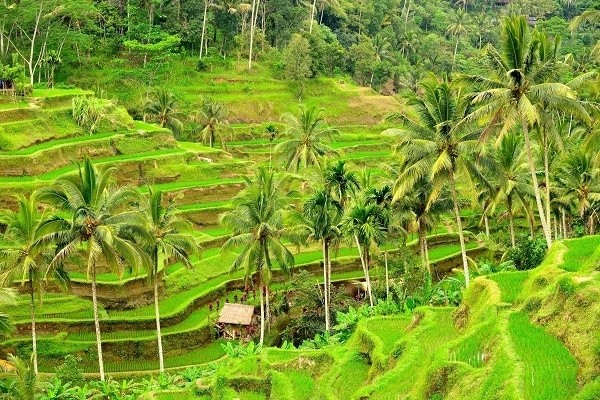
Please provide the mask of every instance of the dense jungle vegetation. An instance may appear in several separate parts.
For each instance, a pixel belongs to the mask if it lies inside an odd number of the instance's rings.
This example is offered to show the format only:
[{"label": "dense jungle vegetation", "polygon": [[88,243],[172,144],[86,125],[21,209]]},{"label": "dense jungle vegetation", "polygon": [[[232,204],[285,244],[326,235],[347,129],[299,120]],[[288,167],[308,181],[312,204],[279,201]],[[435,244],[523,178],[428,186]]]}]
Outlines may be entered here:
[{"label": "dense jungle vegetation", "polygon": [[0,399],[549,399],[600,399],[600,382],[600,0],[246,0],[3,0],[0,5]]}]

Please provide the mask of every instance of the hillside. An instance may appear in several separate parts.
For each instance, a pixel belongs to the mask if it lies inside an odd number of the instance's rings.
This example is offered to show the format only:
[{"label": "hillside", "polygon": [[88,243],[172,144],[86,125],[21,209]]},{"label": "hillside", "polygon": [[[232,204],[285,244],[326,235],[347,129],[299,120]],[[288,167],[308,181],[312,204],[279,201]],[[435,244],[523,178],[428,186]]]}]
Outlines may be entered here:
[{"label": "hillside", "polygon": [[205,0],[19,0],[0,3],[0,400],[600,400],[600,28],[600,0],[298,0],[223,1]]},{"label": "hillside", "polygon": [[[30,100],[18,103],[5,100],[0,111],[1,125],[6,131],[7,145],[0,152],[0,188],[11,195],[0,197],[1,208],[16,208],[17,195],[27,195],[36,189],[49,185],[59,176],[76,172],[75,161],[82,161],[87,155],[100,167],[110,166],[116,168],[117,184],[140,185],[145,192],[148,184],[173,199],[182,215],[194,224],[194,234],[202,249],[191,272],[178,263],[166,269],[160,308],[168,367],[181,367],[215,359],[223,355],[220,343],[211,341],[211,323],[217,312],[207,309],[210,303],[227,301],[243,294],[243,271],[229,273],[229,265],[235,254],[221,254],[220,247],[231,233],[218,223],[218,216],[230,208],[231,200],[244,186],[243,177],[248,175],[256,165],[268,163],[272,146],[282,140],[278,138],[272,145],[250,120],[236,125],[234,135],[224,149],[206,147],[197,143],[176,141],[170,131],[151,124],[122,117],[125,111],[117,105],[113,112],[123,118],[124,124],[105,126],[91,136],[72,121],[70,104],[74,96],[93,96],[90,92],[73,89],[35,90]],[[154,310],[151,304],[151,287],[147,284],[145,271],[128,270],[121,276],[102,269],[98,276],[104,347],[109,360],[108,371],[120,372],[149,371],[156,369],[153,349],[157,334],[152,330]],[[85,271],[74,263],[67,267],[71,281],[71,291],[64,293],[49,283],[43,301],[38,307],[40,370],[51,372],[66,354],[80,354],[84,370],[94,372],[94,342],[89,283]],[[336,101],[345,96],[349,109],[339,102],[337,122],[372,121],[371,125],[337,125],[341,133],[332,144],[343,159],[356,168],[370,168],[375,174],[381,167],[378,158],[391,154],[389,140],[380,135],[385,126],[377,123],[392,109],[392,99],[352,85],[327,81],[321,85],[330,89],[313,97],[315,103]],[[458,264],[460,249],[456,243],[457,238],[444,227],[436,230],[430,238],[432,263],[438,263],[441,276]],[[26,354],[30,349],[28,296],[23,294],[10,312],[18,332],[5,344],[5,351]],[[336,251],[333,280],[340,285],[362,277],[356,248],[345,246]],[[306,269],[319,276],[320,251],[315,246],[296,250],[296,271]],[[297,106],[284,101],[289,92],[283,89],[266,96],[277,96],[279,111],[293,111]],[[241,74],[228,90],[239,97],[243,95],[245,84]],[[479,243],[471,239],[467,247],[474,256],[482,252]],[[255,107],[267,97],[252,96],[246,106]],[[362,110],[358,118],[351,105],[355,104]],[[411,238],[409,246],[417,251],[416,239]],[[385,248],[393,252],[398,245],[391,243]],[[378,277],[384,272],[376,267],[372,273]],[[198,75],[202,78],[217,79],[218,75]],[[242,110],[232,107],[233,112],[241,116]],[[264,123],[264,115],[253,112]]]},{"label": "hillside", "polygon": [[[384,399],[412,398],[417,399],[597,399],[600,395],[600,361],[597,350],[600,343],[597,327],[599,315],[600,283],[598,269],[600,257],[586,250],[600,246],[600,236],[556,243],[541,266],[534,270],[522,272],[502,272],[477,278],[465,294],[463,302],[458,308],[420,307],[413,314],[371,317],[360,321],[350,339],[344,344],[328,344],[317,350],[293,350],[266,348],[260,354],[219,361],[211,369],[213,375],[197,381],[198,392],[210,391],[212,398],[271,399],[349,399],[357,398]],[[193,398],[188,390],[162,394],[155,398]]]}]

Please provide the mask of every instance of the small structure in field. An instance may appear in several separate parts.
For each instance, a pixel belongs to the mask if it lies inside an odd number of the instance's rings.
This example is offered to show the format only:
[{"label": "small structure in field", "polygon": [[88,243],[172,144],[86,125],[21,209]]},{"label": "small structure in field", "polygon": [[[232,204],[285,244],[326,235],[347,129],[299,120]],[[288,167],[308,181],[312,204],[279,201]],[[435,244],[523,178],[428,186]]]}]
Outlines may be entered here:
[{"label": "small structure in field", "polygon": [[254,312],[254,306],[250,305],[230,303],[225,303],[220,313],[217,325],[221,336],[226,339],[231,339],[250,340],[255,331],[256,325],[256,318]]}]

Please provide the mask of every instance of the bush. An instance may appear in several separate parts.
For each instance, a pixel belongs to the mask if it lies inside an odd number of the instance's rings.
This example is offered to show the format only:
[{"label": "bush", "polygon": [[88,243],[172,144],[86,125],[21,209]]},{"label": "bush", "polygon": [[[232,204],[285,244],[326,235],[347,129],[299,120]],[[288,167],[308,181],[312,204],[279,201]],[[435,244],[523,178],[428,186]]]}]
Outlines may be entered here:
[{"label": "bush", "polygon": [[195,68],[197,72],[206,72],[210,70],[210,65],[203,59],[199,59],[196,65],[196,68]]},{"label": "bush", "polygon": [[557,289],[559,293],[565,296],[570,296],[574,294],[576,290],[576,288],[575,284],[571,278],[567,276],[565,276],[560,279],[557,283]]},{"label": "bush", "polygon": [[15,91],[17,96],[23,97],[30,96],[33,92],[33,87],[31,84],[27,83],[20,82],[16,82],[15,85]]},{"label": "bush", "polygon": [[69,382],[73,385],[82,385],[84,382],[83,369],[79,365],[82,359],[73,355],[69,354],[64,357],[64,362],[56,368],[56,376],[60,381],[65,382]]},{"label": "bush", "polygon": [[517,270],[529,270],[535,268],[541,264],[547,252],[547,245],[541,238],[534,239],[530,237],[526,237],[528,238],[519,240],[516,247],[509,252],[509,258],[513,263]]}]

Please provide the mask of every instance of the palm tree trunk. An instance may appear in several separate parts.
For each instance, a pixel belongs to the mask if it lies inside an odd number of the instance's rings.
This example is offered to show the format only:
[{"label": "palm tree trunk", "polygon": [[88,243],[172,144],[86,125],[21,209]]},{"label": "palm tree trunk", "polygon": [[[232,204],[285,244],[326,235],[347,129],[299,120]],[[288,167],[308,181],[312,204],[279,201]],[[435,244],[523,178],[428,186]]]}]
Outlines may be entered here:
[{"label": "palm tree trunk", "polygon": [[532,184],[535,195],[539,216],[547,246],[550,247],[552,243],[552,238],[548,228],[548,222],[546,219],[546,214],[542,202],[536,172],[535,161],[533,157],[528,127],[526,121],[522,121],[522,126],[526,147],[526,151],[528,163],[532,180]]},{"label": "palm tree trunk", "polygon": [[462,226],[462,221],[461,221],[457,195],[456,190],[456,186],[454,178],[454,174],[452,170],[450,173],[450,185],[453,204],[459,237],[462,258],[463,268],[465,280],[465,285],[468,289],[470,281],[470,274],[468,265],[468,261],[466,253],[465,241]]},{"label": "palm tree trunk", "polygon": [[365,259],[363,255],[362,249],[357,235],[356,234],[354,235],[358,250],[363,270],[365,277],[367,287],[367,291],[371,308],[374,304],[371,289],[369,273],[368,266]]},{"label": "palm tree trunk", "polygon": [[515,248],[516,244],[515,235],[514,223],[512,209],[512,198],[510,194],[508,197],[507,195],[507,210],[509,222],[509,226],[511,243],[512,248]]},{"label": "palm tree trunk", "polygon": [[423,263],[430,275],[431,271],[428,258],[427,251],[428,253],[426,242],[426,232],[422,222],[420,220],[419,223],[419,227],[418,231],[420,247],[421,255]]},{"label": "palm tree trunk", "polygon": [[270,302],[269,297],[270,297],[268,285],[265,285],[265,305],[266,323],[267,331],[270,331],[271,323]]},{"label": "palm tree trunk", "polygon": [[489,239],[490,233],[489,219],[487,213],[484,213],[484,221],[486,237],[488,237]]},{"label": "palm tree trunk", "polygon": [[429,257],[428,249],[427,232],[425,232],[423,239],[423,244],[425,260],[425,263],[429,272],[429,273],[431,277],[432,272],[431,265]]},{"label": "palm tree trunk", "polygon": [[325,9],[324,3],[321,7],[320,14],[319,24],[322,24],[323,20],[324,12],[324,7]]},{"label": "palm tree trunk", "polygon": [[91,266],[92,276],[92,283],[91,281],[92,290],[93,312],[97,347],[99,368],[100,380],[103,381],[105,380],[104,366],[102,350],[101,338],[101,334],[99,321],[98,308],[97,294],[96,275],[96,267],[94,262]]},{"label": "palm tree trunk", "polygon": [[[331,269],[332,271],[331,262],[330,250],[328,246],[327,265],[327,294],[329,301],[329,306],[331,309],[332,303],[331,298],[332,300],[331,291],[332,287],[331,278]],[[331,322],[331,311],[330,313],[330,324]]]},{"label": "palm tree trunk", "polygon": [[309,33],[312,33],[312,29],[315,15],[316,11],[316,0],[313,0],[312,6],[311,9],[311,15],[310,22]]},{"label": "palm tree trunk", "polygon": [[387,252],[388,251],[384,252],[384,260],[385,270],[386,288],[386,301],[389,301],[389,278],[388,261]]},{"label": "palm tree trunk", "polygon": [[250,36],[249,55],[248,68],[251,69],[252,67],[253,45],[254,38],[255,22],[255,18],[254,16],[256,7],[256,0],[252,1],[251,15],[251,19]]},{"label": "palm tree trunk", "polygon": [[205,31],[207,17],[207,13],[208,5],[209,0],[204,0],[204,8],[203,19],[202,28],[201,39],[200,50],[200,54],[199,58],[202,59],[204,47]]},{"label": "palm tree trunk", "polygon": [[325,326],[326,332],[330,332],[330,320],[329,303],[329,299],[328,268],[328,255],[329,251],[328,246],[328,242],[325,238],[323,241],[323,262],[324,284],[324,304],[325,322]]},{"label": "palm tree trunk", "polygon": [[157,336],[158,349],[159,361],[159,371],[161,374],[164,373],[164,359],[162,342],[161,329],[160,316],[159,303],[158,282],[158,278],[157,273],[154,278],[154,299],[155,313]]},{"label": "palm tree trunk", "polygon": [[453,71],[455,67],[456,58],[458,49],[460,36],[458,34],[457,36],[454,51],[453,55],[453,59],[452,64],[451,71]]},{"label": "palm tree trunk", "polygon": [[553,217],[554,223],[554,228],[555,226],[554,233],[554,241],[559,240],[559,226],[558,219],[555,213]]},{"label": "palm tree trunk", "polygon": [[262,346],[264,342],[265,324],[265,320],[264,299],[264,288],[261,281],[259,285],[260,299],[260,335],[259,344]]},{"label": "palm tree trunk", "polygon": [[561,209],[561,214],[563,230],[563,239],[564,239],[568,238],[567,225],[566,218],[566,214],[564,209]]},{"label": "palm tree trunk", "polygon": [[542,128],[543,146],[543,159],[544,165],[545,187],[545,197],[546,215],[546,219],[549,225],[551,221],[550,208],[550,186],[549,163],[549,148],[548,140],[545,129]]},{"label": "palm tree trunk", "polygon": [[31,314],[31,324],[32,346],[32,352],[34,373],[37,377],[38,373],[38,368],[37,345],[36,322],[35,295],[34,297],[34,285],[31,272],[30,270],[29,274],[30,294],[30,298],[31,304],[30,302]]}]

